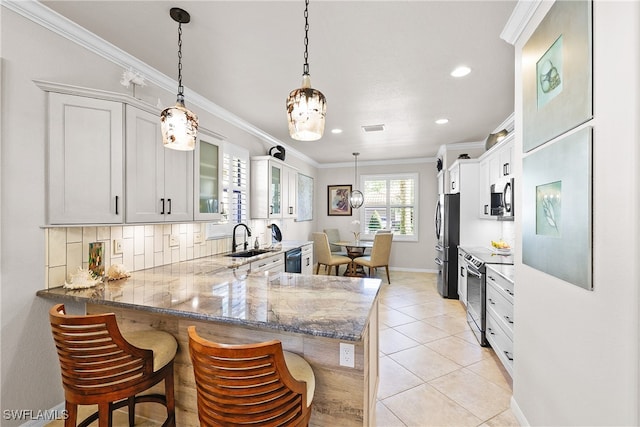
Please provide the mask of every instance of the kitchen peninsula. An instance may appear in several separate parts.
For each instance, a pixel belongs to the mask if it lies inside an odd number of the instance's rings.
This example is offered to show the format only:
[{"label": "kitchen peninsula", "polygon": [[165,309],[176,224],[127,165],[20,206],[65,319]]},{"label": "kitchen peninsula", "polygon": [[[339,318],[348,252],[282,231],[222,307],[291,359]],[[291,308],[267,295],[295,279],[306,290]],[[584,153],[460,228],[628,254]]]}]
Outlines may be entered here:
[{"label": "kitchen peninsula", "polygon": [[[38,291],[38,296],[71,305],[83,305],[87,313],[114,312],[123,331],[152,327],[172,333],[179,341],[179,351],[176,360],[176,404],[177,426],[198,426],[195,384],[188,349],[187,326],[195,325],[200,335],[207,339],[230,344],[255,342],[276,339],[282,341],[284,349],[299,354],[309,362],[315,374],[316,386],[310,425],[322,426],[331,425],[351,426],[360,425],[375,425],[375,408],[378,377],[378,304],[379,279],[355,279],[343,277],[260,272],[248,274],[238,267],[249,261],[218,255],[133,272],[130,278],[104,283],[90,289],[70,290],[61,287]],[[355,348],[354,368],[340,365],[340,343],[352,344]],[[269,254],[263,254],[250,260],[255,261]]]}]

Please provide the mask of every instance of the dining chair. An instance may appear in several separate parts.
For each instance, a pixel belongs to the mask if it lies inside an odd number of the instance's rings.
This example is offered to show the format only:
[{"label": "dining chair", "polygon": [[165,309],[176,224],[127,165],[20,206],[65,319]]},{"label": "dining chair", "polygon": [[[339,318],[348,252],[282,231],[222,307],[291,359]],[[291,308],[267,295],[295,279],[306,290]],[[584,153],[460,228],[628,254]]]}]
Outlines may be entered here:
[{"label": "dining chair", "polygon": [[[154,402],[163,404],[168,412],[163,426],[175,426],[174,374],[173,365],[178,346],[176,339],[170,334],[162,331],[150,330],[125,333],[120,332],[114,313],[91,315],[66,315],[64,304],[56,304],[49,312],[52,332],[60,362],[67,417],[64,423],[65,427],[76,427],[78,405],[98,405],[98,410],[81,422],[79,426],[87,426],[97,419],[100,427],[112,426],[112,411],[127,406],[130,426],[135,423],[135,404],[143,402]],[[136,395],[149,389],[164,380],[165,394]]]},{"label": "dining chair", "polygon": [[330,243],[330,251],[335,255],[339,255],[346,256],[346,252],[343,250],[342,246],[333,244],[330,242],[336,242],[342,240],[340,236],[339,230],[336,228],[331,228],[322,230],[327,234],[327,237]]},{"label": "dining chair", "polygon": [[317,261],[316,274],[318,274],[321,265],[329,266],[329,276],[331,273],[331,268],[335,266],[336,274],[337,276],[339,273],[339,266],[345,264],[349,264],[353,261],[349,257],[341,255],[333,255],[330,250],[329,241],[326,233],[319,232],[312,233],[314,244],[314,255]]},{"label": "dining chair", "polygon": [[376,233],[370,256],[364,256],[356,258],[352,261],[356,264],[364,267],[368,267],[368,274],[371,278],[372,269],[385,266],[388,283],[390,284],[389,265],[389,260],[392,240],[393,238],[393,233]]},{"label": "dining chair", "polygon": [[315,378],[312,368],[301,356],[283,350],[281,342],[276,340],[251,344],[232,345],[216,343],[205,339],[197,334],[195,326],[188,327],[190,357],[192,362],[196,385],[198,416],[202,426],[307,426],[312,412],[312,402],[315,390]]}]

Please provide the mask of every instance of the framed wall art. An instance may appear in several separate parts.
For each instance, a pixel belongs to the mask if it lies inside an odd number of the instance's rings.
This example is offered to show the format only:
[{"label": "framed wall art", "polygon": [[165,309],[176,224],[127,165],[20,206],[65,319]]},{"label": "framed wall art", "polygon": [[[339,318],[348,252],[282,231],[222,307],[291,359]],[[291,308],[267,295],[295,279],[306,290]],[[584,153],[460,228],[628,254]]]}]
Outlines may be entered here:
[{"label": "framed wall art", "polygon": [[561,138],[545,146],[523,158],[522,215],[523,219],[522,232],[522,263],[570,283],[592,291],[592,146],[592,128],[588,126]]},{"label": "framed wall art", "polygon": [[328,216],[352,216],[352,210],[349,201],[349,197],[352,187],[351,185],[328,185]]},{"label": "framed wall art", "polygon": [[527,152],[556,137],[584,123],[593,117],[592,15],[592,1],[560,1],[555,2],[543,20],[523,48],[522,55],[523,99],[523,151]]},{"label": "framed wall art", "polygon": [[297,173],[297,216],[296,221],[311,221],[313,218],[313,203],[314,183],[313,178],[300,173]]}]

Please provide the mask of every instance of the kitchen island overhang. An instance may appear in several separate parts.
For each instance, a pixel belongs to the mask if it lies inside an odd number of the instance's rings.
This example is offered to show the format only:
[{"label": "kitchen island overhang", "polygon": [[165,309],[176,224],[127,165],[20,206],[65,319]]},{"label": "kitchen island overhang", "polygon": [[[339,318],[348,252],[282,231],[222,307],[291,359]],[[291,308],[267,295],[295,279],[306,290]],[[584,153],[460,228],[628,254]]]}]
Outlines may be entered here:
[{"label": "kitchen island overhang", "polygon": [[[177,386],[176,391],[178,425],[197,425],[197,413],[193,375],[188,353],[187,327],[193,324],[206,339],[232,344],[279,339],[286,350],[298,353],[310,363],[316,376],[316,393],[311,425],[375,425],[375,402],[378,377],[378,294],[381,284],[379,279],[359,279],[331,276],[303,275],[291,273],[243,273],[220,265],[217,257],[208,257],[134,272],[130,278],[101,284],[93,288],[78,290],[56,288],[38,291],[38,296],[60,302],[85,303],[87,313],[115,312],[122,329],[126,331],[152,327],[173,333],[179,340],[180,350],[176,360]],[[355,356],[353,368],[340,365],[340,342],[354,344]]]}]

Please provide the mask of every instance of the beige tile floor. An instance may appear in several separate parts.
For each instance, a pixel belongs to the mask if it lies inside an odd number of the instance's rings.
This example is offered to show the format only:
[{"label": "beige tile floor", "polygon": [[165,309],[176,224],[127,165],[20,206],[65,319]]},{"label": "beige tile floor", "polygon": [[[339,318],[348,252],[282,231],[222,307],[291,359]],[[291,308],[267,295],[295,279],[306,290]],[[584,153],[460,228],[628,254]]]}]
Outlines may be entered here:
[{"label": "beige tile floor", "polygon": [[[383,283],[380,293],[380,374],[376,412],[376,425],[380,427],[475,426],[519,426],[509,408],[512,387],[510,378],[491,349],[480,347],[466,323],[465,311],[459,301],[443,299],[436,291],[435,274],[391,271],[392,284],[388,286],[383,269],[377,272]],[[126,425],[126,414],[118,413],[113,426]],[[135,426],[154,426],[158,424],[140,417]],[[63,426],[62,421],[49,423],[49,427]],[[82,414],[92,408],[82,407]]]},{"label": "beige tile floor", "polygon": [[387,285],[382,270],[377,276],[384,280],[380,295],[380,374],[376,415],[377,427],[411,426],[519,426],[509,408],[512,389],[511,379],[491,349],[480,347],[467,324],[464,308],[458,300],[443,299],[437,292],[435,283],[436,275],[428,273],[391,272],[392,285]]}]

